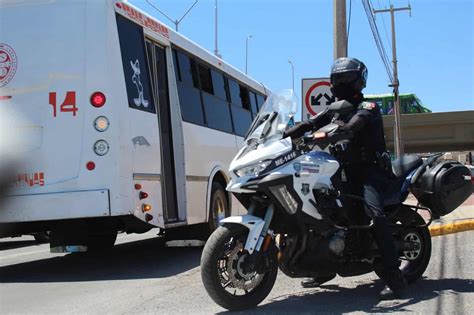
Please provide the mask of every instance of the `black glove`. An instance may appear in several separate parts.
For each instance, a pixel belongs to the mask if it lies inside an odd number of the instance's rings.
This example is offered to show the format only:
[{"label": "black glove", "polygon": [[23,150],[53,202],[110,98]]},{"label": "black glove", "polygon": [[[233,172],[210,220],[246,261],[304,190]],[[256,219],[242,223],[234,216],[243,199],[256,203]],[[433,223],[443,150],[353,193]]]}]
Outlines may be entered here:
[{"label": "black glove", "polygon": [[303,136],[306,132],[308,132],[312,130],[313,126],[309,121],[306,121],[286,130],[283,135],[283,138],[291,137],[293,139],[299,138]]}]

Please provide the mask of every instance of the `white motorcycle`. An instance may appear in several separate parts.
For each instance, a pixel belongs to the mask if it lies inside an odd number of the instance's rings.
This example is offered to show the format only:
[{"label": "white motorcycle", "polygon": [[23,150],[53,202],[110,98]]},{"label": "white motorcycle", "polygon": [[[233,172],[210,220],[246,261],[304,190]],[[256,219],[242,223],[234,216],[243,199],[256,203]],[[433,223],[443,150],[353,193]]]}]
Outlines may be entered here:
[{"label": "white motorcycle", "polygon": [[[304,137],[297,143],[289,138],[282,139],[283,133],[291,125],[297,104],[293,92],[288,90],[270,96],[253,122],[244,141],[244,145],[232,162],[230,168],[232,178],[227,187],[248,210],[246,215],[230,217],[220,221],[221,225],[209,238],[204,248],[201,259],[201,274],[203,283],[208,293],[217,304],[229,310],[241,310],[256,306],[269,294],[276,280],[278,269],[290,277],[318,277],[336,274],[345,277],[377,272],[381,256],[372,235],[373,220],[365,215],[363,208],[363,198],[349,193],[343,168],[334,156],[322,150],[329,148],[341,147],[348,135],[338,131],[338,126],[332,123],[312,135]],[[409,283],[421,277],[429,264],[431,252],[431,240],[428,228],[432,216],[440,216],[451,212],[469,197],[472,191],[469,169],[457,163],[445,162],[434,165],[439,155],[433,155],[424,161],[417,156],[407,156],[392,163],[395,176],[389,195],[385,201],[385,210],[390,221],[397,248],[402,265],[401,269]],[[342,101],[331,104],[328,110],[341,113],[351,110],[352,104]],[[403,204],[410,191],[415,195],[420,203],[416,206]],[[425,211],[430,218],[425,221],[418,211]],[[313,151],[318,146],[322,151]]]}]

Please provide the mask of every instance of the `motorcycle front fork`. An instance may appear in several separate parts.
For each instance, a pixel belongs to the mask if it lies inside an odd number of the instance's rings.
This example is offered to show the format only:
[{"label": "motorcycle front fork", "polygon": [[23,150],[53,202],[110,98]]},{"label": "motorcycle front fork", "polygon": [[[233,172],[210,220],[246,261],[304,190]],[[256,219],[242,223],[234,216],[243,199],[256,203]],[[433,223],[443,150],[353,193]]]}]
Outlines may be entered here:
[{"label": "motorcycle front fork", "polygon": [[[263,251],[267,250],[271,242],[272,238],[272,234],[269,229],[274,213],[274,207],[271,203],[267,208],[263,219],[264,223],[263,227],[258,236],[253,233],[249,233],[249,235],[246,244],[246,250],[248,244],[254,243],[256,240],[255,251],[260,252],[263,244]],[[248,215],[253,215],[256,205],[254,201],[248,209]]]}]

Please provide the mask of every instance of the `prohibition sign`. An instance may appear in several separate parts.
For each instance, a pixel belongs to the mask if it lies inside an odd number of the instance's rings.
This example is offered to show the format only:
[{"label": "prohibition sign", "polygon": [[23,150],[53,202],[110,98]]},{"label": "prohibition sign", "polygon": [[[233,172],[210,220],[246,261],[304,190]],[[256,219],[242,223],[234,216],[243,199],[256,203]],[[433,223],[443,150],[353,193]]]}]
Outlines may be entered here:
[{"label": "prohibition sign", "polygon": [[315,115],[317,114],[312,108],[310,101],[310,98],[313,91],[317,88],[321,86],[330,86],[330,82],[325,81],[321,81],[314,84],[314,85],[309,88],[305,96],[305,105],[309,113],[314,116]]}]

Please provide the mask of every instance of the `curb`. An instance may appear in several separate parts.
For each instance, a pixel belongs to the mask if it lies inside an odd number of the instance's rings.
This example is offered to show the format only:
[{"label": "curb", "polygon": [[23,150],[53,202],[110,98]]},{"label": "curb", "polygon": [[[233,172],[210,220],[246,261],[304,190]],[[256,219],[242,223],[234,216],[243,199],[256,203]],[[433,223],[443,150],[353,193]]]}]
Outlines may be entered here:
[{"label": "curb", "polygon": [[448,223],[442,224],[436,224],[429,227],[429,230],[432,237],[437,236],[441,236],[456,233],[465,231],[474,230],[474,219],[465,219],[467,220],[462,220],[455,222]]}]

